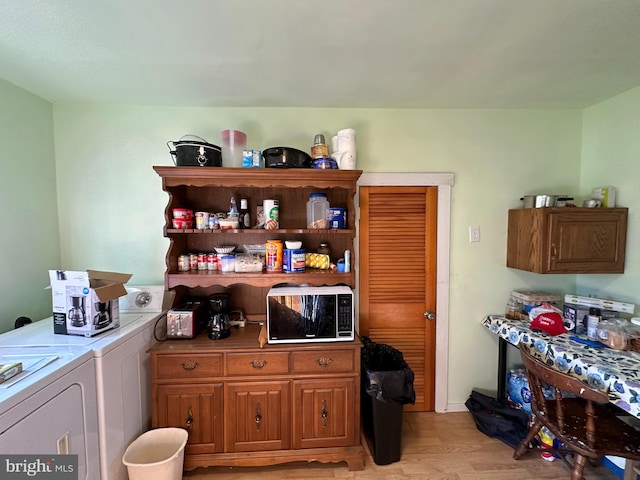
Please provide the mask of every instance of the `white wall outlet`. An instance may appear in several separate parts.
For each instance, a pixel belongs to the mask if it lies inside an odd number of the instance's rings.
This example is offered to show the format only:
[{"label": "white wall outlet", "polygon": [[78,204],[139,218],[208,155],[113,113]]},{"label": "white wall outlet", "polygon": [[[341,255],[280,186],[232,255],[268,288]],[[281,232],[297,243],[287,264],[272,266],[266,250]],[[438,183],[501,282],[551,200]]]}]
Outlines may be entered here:
[{"label": "white wall outlet", "polygon": [[469,229],[469,242],[471,243],[476,242],[480,242],[480,227],[478,226],[470,226]]}]

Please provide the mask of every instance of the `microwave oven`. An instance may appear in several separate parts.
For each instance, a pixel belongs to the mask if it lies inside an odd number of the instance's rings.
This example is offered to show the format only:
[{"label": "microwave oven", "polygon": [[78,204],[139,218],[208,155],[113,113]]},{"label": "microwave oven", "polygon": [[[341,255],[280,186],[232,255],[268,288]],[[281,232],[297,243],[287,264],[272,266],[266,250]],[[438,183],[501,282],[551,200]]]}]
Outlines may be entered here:
[{"label": "microwave oven", "polygon": [[354,298],[353,291],[347,286],[330,286],[314,287],[308,286],[272,287],[267,294],[267,343],[299,343],[349,341],[354,341]]}]

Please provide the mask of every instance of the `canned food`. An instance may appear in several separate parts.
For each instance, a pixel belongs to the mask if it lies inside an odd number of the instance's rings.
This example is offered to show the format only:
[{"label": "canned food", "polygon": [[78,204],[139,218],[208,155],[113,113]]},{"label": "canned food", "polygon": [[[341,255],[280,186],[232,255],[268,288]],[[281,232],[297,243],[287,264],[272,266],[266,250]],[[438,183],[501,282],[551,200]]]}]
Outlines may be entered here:
[{"label": "canned food", "polygon": [[207,229],[208,227],[209,218],[210,214],[207,212],[200,211],[195,213],[196,227],[196,229]]},{"label": "canned food", "polygon": [[279,200],[268,199],[263,201],[264,228],[265,229],[279,229]]},{"label": "canned food", "polygon": [[211,214],[208,219],[208,228],[211,229],[219,229],[220,227],[218,219],[214,214]]},{"label": "canned food", "polygon": [[306,263],[305,249],[285,249],[283,255],[283,271],[286,273],[291,273],[304,272]]},{"label": "canned food", "polygon": [[189,255],[180,255],[178,258],[178,271],[182,272],[189,271],[190,269],[190,260]]},{"label": "canned food", "polygon": [[282,272],[283,266],[283,244],[281,240],[268,240],[265,245],[266,261],[266,272]]},{"label": "canned food", "polygon": [[206,270],[207,270],[207,254],[205,253],[199,253],[197,256],[197,270],[201,271]]},{"label": "canned food", "polygon": [[344,208],[329,208],[329,229],[345,229],[347,225],[347,210]]},{"label": "canned food", "polygon": [[192,254],[189,254],[189,258],[190,270],[197,270],[198,268],[198,255],[194,253],[190,253]]},{"label": "canned food", "polygon": [[210,271],[214,271],[218,270],[218,258],[216,253],[211,253],[207,254],[207,270]]}]

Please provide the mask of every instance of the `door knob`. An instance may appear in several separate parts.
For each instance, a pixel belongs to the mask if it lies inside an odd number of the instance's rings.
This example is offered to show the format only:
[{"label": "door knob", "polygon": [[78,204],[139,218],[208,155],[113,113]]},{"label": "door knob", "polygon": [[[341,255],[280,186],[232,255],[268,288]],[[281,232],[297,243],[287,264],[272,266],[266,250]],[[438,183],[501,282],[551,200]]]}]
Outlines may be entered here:
[{"label": "door knob", "polygon": [[424,314],[424,318],[428,320],[434,320],[435,318],[435,313],[432,311],[425,311]]}]

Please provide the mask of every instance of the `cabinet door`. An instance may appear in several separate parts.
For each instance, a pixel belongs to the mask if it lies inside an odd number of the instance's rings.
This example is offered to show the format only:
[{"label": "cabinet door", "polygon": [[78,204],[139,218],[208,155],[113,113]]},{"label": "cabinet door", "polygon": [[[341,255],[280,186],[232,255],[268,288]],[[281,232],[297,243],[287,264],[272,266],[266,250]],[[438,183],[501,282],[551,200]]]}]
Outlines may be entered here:
[{"label": "cabinet door", "polygon": [[157,424],[153,427],[178,427],[187,429],[189,436],[185,454],[217,453],[223,451],[223,384],[186,385],[157,385]]},{"label": "cabinet door", "polygon": [[356,423],[360,415],[355,394],[355,378],[346,378],[342,379],[312,380],[294,381],[293,440],[293,449],[345,446],[350,446],[355,444]]},{"label": "cabinet door", "polygon": [[608,211],[608,209],[596,209],[592,211],[576,214],[569,212],[553,212],[549,214],[549,235],[547,273],[624,273],[624,267],[626,236],[626,211]]},{"label": "cabinet door", "polygon": [[290,387],[288,381],[272,382],[235,382],[227,384],[225,403],[225,418],[226,424],[225,443],[227,452],[241,452],[275,450],[289,449],[291,436],[289,423],[290,419]]}]

